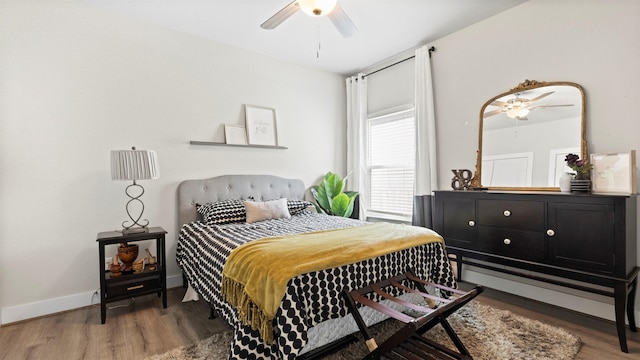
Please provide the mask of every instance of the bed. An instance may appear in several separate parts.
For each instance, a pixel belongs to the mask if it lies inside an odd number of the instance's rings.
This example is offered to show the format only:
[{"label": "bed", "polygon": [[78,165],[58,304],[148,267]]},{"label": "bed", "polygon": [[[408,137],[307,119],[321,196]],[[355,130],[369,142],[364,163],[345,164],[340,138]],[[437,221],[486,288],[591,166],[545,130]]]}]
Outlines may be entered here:
[{"label": "bed", "polygon": [[[358,220],[322,215],[308,210],[309,203],[304,200],[306,188],[301,180],[284,178],[268,175],[226,175],[208,179],[183,181],[178,188],[178,218],[180,229],[176,258],[191,291],[208,302],[221,318],[231,326],[234,332],[230,353],[231,359],[280,359],[309,358],[320,349],[328,347],[337,340],[359,330],[350,316],[341,295],[344,290],[348,291],[412,269],[422,278],[449,287],[456,287],[455,280],[442,242],[431,242],[329,268],[311,271],[293,276],[287,281],[283,298],[278,303],[269,334],[273,339],[265,343],[260,328],[247,323],[243,311],[225,300],[226,294],[222,294],[223,270],[231,252],[243,245],[277,237],[310,236],[318,232],[355,231],[374,225]],[[237,203],[246,200],[259,203],[275,199],[286,206],[291,218],[277,218],[247,223],[247,216],[253,217],[252,212],[242,214]],[[363,314],[369,324],[384,319],[373,314]]]}]

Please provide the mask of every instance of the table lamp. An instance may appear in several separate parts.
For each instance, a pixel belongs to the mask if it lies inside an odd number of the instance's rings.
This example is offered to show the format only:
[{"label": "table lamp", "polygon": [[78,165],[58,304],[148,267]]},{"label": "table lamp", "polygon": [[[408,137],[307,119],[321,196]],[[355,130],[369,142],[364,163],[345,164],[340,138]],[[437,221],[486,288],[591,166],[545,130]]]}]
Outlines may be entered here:
[{"label": "table lamp", "polygon": [[[112,180],[128,180],[134,182],[127,186],[125,192],[129,199],[126,204],[126,211],[130,219],[122,222],[122,232],[125,234],[148,232],[148,227],[149,221],[145,218],[141,224],[142,215],[144,211],[144,203],[139,199],[144,193],[144,188],[135,182],[138,180],[159,179],[159,171],[158,160],[156,152],[151,150],[136,150],[135,146],[130,150],[115,150],[111,151],[111,172]],[[135,218],[132,214],[132,207],[139,206],[139,212]]]}]

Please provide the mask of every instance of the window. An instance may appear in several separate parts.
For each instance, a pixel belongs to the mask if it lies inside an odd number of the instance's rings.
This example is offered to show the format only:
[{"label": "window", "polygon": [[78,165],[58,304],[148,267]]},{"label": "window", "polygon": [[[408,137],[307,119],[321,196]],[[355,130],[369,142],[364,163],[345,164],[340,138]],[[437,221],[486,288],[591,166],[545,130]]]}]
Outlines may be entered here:
[{"label": "window", "polygon": [[368,119],[368,149],[367,153],[368,199],[368,215],[374,217],[402,220],[411,219],[413,208],[413,198],[415,158],[415,127],[414,108]]}]

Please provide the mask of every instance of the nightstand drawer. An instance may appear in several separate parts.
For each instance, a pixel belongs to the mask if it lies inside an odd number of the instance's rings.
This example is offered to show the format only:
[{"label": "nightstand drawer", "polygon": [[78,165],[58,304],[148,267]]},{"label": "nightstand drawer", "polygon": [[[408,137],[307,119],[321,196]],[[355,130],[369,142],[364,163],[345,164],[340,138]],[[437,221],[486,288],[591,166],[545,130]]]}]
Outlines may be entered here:
[{"label": "nightstand drawer", "polygon": [[486,251],[495,254],[527,260],[538,261],[543,261],[545,258],[545,238],[544,233],[531,231],[481,226],[479,228],[479,240],[477,244],[477,248],[482,251]]},{"label": "nightstand drawer", "polygon": [[107,288],[107,297],[114,297],[129,294],[136,294],[141,292],[157,290],[162,290],[160,279],[158,276],[151,278],[140,278],[128,280],[110,284]]},{"label": "nightstand drawer", "polygon": [[485,225],[514,228],[528,230],[536,230],[540,231],[544,230],[545,213],[544,208],[544,203],[536,201],[521,201],[499,200],[478,200],[477,207],[478,225]]}]

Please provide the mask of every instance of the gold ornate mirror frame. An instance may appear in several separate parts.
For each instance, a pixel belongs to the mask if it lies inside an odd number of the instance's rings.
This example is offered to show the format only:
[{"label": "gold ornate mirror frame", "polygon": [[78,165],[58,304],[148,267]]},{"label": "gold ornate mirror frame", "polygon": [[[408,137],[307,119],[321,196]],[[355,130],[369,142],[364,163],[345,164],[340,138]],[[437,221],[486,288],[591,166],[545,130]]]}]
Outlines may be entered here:
[{"label": "gold ornate mirror frame", "polygon": [[[587,150],[586,131],[586,102],[584,90],[580,85],[572,82],[544,82],[532,80],[526,80],[517,86],[488,100],[481,108],[479,118],[479,138],[475,171],[471,184],[472,188],[479,188],[491,190],[530,191],[559,191],[559,187],[543,187],[539,186],[523,187],[515,187],[503,186],[497,187],[487,186],[483,186],[481,182],[482,176],[483,148],[483,132],[485,116],[488,106],[496,106],[495,103],[504,103],[505,97],[512,95],[516,98],[521,94],[534,89],[553,86],[568,86],[576,88],[579,91],[581,103],[580,138],[580,158],[587,159],[588,154]],[[543,106],[552,107],[547,105],[536,106],[541,109]],[[499,112],[495,110],[490,112],[494,114]],[[550,111],[546,107],[544,111]],[[521,120],[519,117],[515,120]],[[546,141],[542,138],[541,141]],[[547,94],[544,94],[541,98]]]}]

